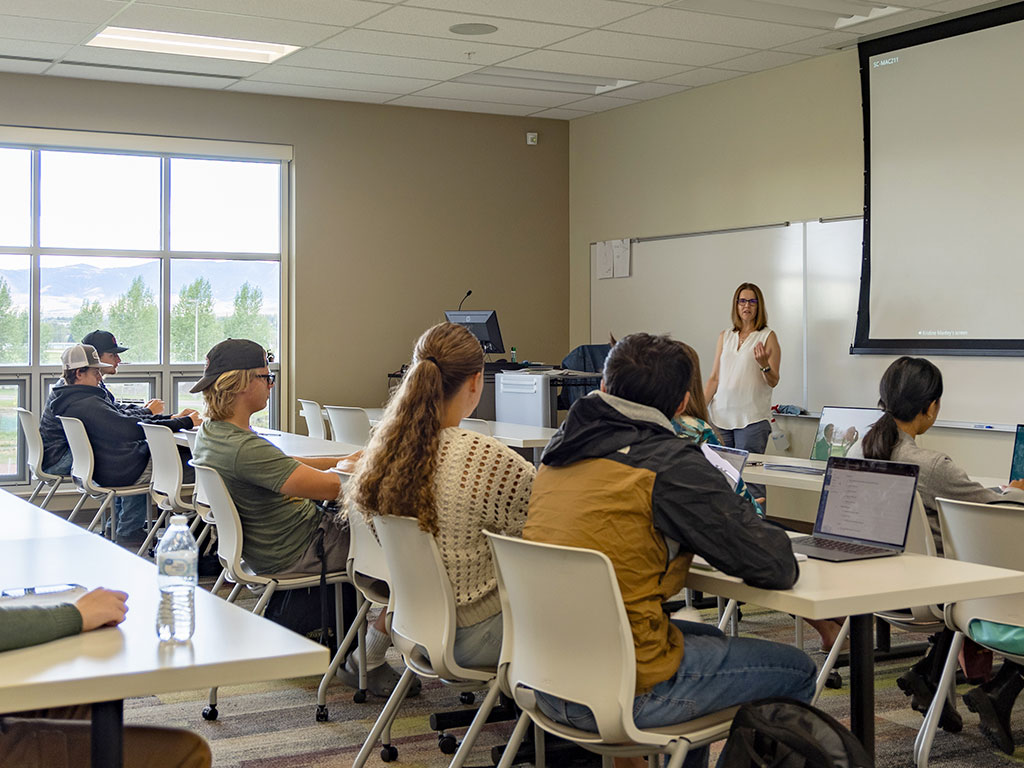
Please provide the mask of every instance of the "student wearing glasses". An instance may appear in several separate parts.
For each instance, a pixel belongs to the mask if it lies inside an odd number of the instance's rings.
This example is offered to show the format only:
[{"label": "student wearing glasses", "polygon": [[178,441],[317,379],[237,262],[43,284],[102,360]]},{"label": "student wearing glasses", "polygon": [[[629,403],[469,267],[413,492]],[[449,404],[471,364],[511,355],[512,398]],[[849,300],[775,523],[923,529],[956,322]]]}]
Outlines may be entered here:
[{"label": "student wearing glasses", "polygon": [[[320,573],[322,560],[328,572],[345,571],[349,546],[348,522],[322,510],[314,501],[335,501],[339,507],[344,493],[340,474],[331,471],[343,457],[290,457],[251,429],[251,416],[267,407],[276,376],[269,370],[267,352],[253,340],[229,339],[216,344],[207,354],[204,375],[189,391],[203,394],[206,419],[198,431],[194,453],[194,463],[218,470],[237,508],[244,536],[242,554],[246,564],[260,574],[298,575]],[[379,696],[389,696],[400,676],[385,663],[384,655],[391,642],[384,631],[383,612],[367,632],[368,691]],[[339,676],[354,687],[354,669],[349,665]]]},{"label": "student wearing glasses", "polygon": [[[754,453],[764,453],[770,432],[770,411],[771,391],[779,383],[781,351],[776,334],[768,326],[767,310],[761,289],[753,283],[743,282],[735,291],[731,310],[732,328],[724,331],[719,336],[713,368],[704,390],[712,421],[718,430],[724,445],[744,449]],[[763,496],[759,488],[755,493]]]}]

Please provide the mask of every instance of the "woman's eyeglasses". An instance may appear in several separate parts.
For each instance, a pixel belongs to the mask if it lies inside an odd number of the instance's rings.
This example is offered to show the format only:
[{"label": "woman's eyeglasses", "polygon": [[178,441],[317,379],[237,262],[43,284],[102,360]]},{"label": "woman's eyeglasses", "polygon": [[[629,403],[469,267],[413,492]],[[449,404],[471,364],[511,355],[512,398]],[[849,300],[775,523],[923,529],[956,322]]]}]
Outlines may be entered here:
[{"label": "woman's eyeglasses", "polygon": [[741,306],[747,305],[754,306],[758,305],[758,298],[752,298],[748,299],[746,298],[737,298],[737,304]]}]

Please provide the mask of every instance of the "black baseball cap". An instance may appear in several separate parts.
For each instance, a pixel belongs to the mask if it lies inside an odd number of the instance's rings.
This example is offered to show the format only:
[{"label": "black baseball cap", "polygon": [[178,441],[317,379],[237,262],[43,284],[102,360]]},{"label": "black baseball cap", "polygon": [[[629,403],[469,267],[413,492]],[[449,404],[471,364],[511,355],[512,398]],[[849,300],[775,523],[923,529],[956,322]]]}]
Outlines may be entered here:
[{"label": "black baseball cap", "polygon": [[95,330],[86,335],[81,341],[82,344],[87,344],[93,346],[99,355],[111,352],[118,353],[125,352],[129,348],[118,345],[116,338],[110,332],[101,330]]},{"label": "black baseball cap", "polygon": [[203,377],[188,391],[192,393],[198,393],[211,386],[221,374],[231,371],[253,369],[266,367],[268,363],[266,350],[254,341],[242,339],[228,339],[215,345],[207,354]]}]

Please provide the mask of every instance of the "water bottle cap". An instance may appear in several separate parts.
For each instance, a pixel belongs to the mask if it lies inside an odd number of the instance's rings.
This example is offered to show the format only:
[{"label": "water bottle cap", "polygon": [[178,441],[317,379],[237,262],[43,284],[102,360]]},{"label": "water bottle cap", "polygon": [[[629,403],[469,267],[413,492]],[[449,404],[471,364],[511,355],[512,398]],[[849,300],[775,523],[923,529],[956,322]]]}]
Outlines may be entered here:
[{"label": "water bottle cap", "polygon": [[170,525],[188,526],[188,518],[183,515],[175,515],[170,518]]}]

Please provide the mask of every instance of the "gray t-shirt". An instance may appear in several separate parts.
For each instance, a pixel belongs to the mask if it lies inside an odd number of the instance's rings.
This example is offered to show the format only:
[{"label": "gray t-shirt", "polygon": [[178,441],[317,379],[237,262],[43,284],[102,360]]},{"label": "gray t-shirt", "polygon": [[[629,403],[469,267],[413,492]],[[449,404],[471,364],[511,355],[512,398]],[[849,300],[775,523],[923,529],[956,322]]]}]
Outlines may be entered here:
[{"label": "gray t-shirt", "polygon": [[243,556],[248,565],[261,574],[284,572],[299,559],[309,544],[322,518],[322,514],[310,500],[282,495],[279,490],[300,463],[286,455],[270,442],[251,431],[224,421],[207,420],[199,427],[194,454],[196,463],[212,467],[219,472],[238,509],[243,532]]}]

